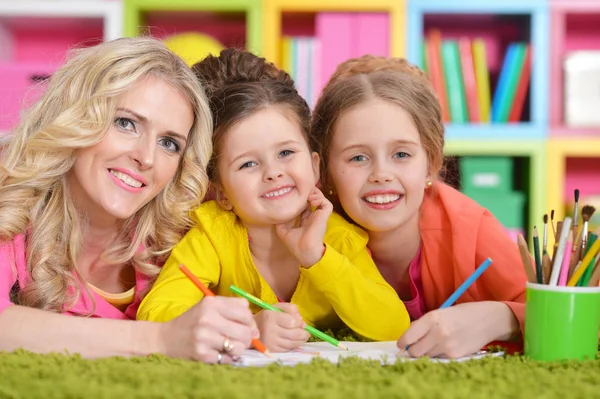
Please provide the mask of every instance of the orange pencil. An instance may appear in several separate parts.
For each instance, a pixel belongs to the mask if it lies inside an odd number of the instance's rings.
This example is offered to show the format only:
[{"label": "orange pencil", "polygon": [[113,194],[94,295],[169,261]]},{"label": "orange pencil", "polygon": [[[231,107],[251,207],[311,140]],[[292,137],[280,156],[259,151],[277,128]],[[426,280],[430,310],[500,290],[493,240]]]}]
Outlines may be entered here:
[{"label": "orange pencil", "polygon": [[[215,294],[192,273],[185,265],[181,264],[179,267],[182,272],[195,284],[205,296],[215,296]],[[270,353],[265,346],[260,340],[256,338],[252,340],[252,345],[259,351],[268,357],[272,357]]]}]

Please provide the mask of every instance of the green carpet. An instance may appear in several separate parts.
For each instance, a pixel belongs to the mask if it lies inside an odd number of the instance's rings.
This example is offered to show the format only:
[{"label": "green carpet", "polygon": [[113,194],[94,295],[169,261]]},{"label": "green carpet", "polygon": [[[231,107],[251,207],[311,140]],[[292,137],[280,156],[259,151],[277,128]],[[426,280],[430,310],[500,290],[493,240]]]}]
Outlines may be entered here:
[{"label": "green carpet", "polygon": [[11,353],[0,353],[0,398],[116,398],[120,399],[141,398],[223,398],[231,399],[270,398],[360,398],[364,399],[379,397],[408,399],[413,398],[511,398],[522,397],[533,398],[540,395],[544,398],[585,398],[600,397],[600,361],[540,363],[513,356],[502,358],[490,358],[463,363],[437,364],[422,360],[383,367],[377,363],[351,358],[338,365],[316,360],[312,364],[287,367],[273,365],[262,368],[237,368],[230,366],[213,366],[155,356],[131,359],[116,358],[97,360],[84,360],[78,356],[56,355],[37,355],[22,351]]}]

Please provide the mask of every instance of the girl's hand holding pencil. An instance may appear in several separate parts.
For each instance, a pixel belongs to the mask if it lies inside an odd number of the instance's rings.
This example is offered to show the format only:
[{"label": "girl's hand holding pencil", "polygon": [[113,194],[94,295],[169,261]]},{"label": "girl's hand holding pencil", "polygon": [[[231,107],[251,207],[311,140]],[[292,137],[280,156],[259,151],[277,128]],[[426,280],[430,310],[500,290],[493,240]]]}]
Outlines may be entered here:
[{"label": "girl's hand holding pencil", "polygon": [[[437,357],[456,358],[478,352],[481,348],[493,341],[501,341],[509,339],[515,331],[519,329],[517,320],[513,313],[507,305],[501,302],[487,301],[464,303],[446,308],[431,311],[412,323],[410,327],[398,341],[397,346],[402,349],[408,347],[407,352],[412,357]],[[500,331],[505,326],[511,326],[504,331]]]},{"label": "girl's hand holding pencil", "polygon": [[310,334],[305,330],[306,324],[302,319],[296,306],[290,303],[281,303],[272,305],[284,312],[275,312],[267,310],[263,310],[255,315],[255,320],[259,328],[262,341],[271,352],[286,352],[295,349],[299,347],[308,341]]},{"label": "girl's hand holding pencil", "polygon": [[302,267],[308,268],[320,261],[324,254],[325,249],[324,238],[329,218],[333,210],[333,206],[329,200],[327,200],[321,191],[315,187],[313,191],[309,196],[306,210],[304,211],[295,225],[280,224],[275,227],[278,235],[297,259]]}]

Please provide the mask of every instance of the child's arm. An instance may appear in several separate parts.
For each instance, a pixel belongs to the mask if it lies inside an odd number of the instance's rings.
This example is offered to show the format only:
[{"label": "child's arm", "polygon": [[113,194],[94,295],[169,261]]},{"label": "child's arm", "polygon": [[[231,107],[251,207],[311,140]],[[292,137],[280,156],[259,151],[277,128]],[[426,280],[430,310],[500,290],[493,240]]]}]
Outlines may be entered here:
[{"label": "child's arm", "polygon": [[173,249],[167,261],[164,265],[155,283],[140,305],[137,315],[137,320],[160,321],[169,321],[182,314],[201,300],[204,296],[200,291],[179,269],[179,265],[183,264],[189,269],[209,288],[216,286],[219,282],[220,274],[220,263],[217,255],[208,237],[197,227],[193,227]]},{"label": "child's arm", "polygon": [[[360,235],[355,227],[338,215],[331,216],[333,206],[316,187],[308,198],[310,207],[303,214],[299,226],[293,227],[278,225],[277,232],[301,264],[301,272],[326,296],[336,313],[347,326],[357,333],[367,338],[378,341],[395,340],[408,328],[410,321],[408,313],[395,291],[382,277],[366,248],[367,239],[366,234]],[[328,241],[336,245],[324,245]]]},{"label": "child's arm", "polygon": [[[510,239],[497,219],[486,211],[481,220],[477,231],[475,255],[472,263],[466,268],[464,278],[474,271],[476,267],[489,256],[494,263],[484,272],[471,289],[472,302],[455,304],[449,308],[432,310],[414,323],[404,336],[397,342],[400,349],[410,346],[409,353],[413,356],[436,356],[459,357],[475,352],[492,341],[506,341],[523,331],[525,303],[525,285],[527,280],[516,244]],[[460,268],[465,265],[453,265]]]},{"label": "child's arm", "polygon": [[292,350],[301,346],[310,338],[310,334],[304,329],[305,324],[296,306],[290,303],[278,303],[273,306],[280,308],[284,312],[276,312],[269,310],[263,310],[257,313],[254,317],[260,332],[261,340],[270,352],[284,352]]},{"label": "child's arm", "polygon": [[363,249],[357,249],[350,235],[341,249],[341,253],[348,253],[349,257],[343,255],[328,244],[323,258],[309,269],[300,270],[328,299],[336,313],[347,326],[360,335],[372,340],[385,341],[398,339],[410,325],[410,320],[407,310],[395,291],[382,277],[363,243]]}]

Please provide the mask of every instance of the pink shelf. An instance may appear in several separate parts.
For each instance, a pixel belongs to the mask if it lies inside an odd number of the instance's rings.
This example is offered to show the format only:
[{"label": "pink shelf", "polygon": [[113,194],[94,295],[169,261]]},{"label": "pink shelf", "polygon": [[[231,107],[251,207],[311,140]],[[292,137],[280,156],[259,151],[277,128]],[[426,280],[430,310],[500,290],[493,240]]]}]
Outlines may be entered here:
[{"label": "pink shelf", "polygon": [[97,44],[103,40],[103,22],[101,18],[52,18],[30,17],[15,17],[0,20],[0,42],[6,45],[0,53],[0,131],[8,131],[17,124],[23,108],[28,106],[40,96],[43,86],[36,83],[32,78],[36,76],[50,75],[59,66],[64,62],[66,52],[75,47],[83,47]]},{"label": "pink shelf", "polygon": [[235,47],[242,48],[246,46],[246,17],[244,13],[240,12],[229,12],[225,13],[209,12],[192,12],[154,11],[145,14],[145,22],[143,25],[149,27],[151,35],[161,39],[178,33],[189,32],[197,32],[206,34],[214,38],[226,47]]},{"label": "pink shelf", "polygon": [[282,15],[281,30],[282,28],[282,36],[305,36],[314,37],[316,34],[316,13],[300,13],[284,12]]},{"label": "pink shelf", "polygon": [[598,165],[600,165],[600,158],[573,158],[569,157],[566,161],[566,169],[564,199],[566,203],[572,203],[574,190],[579,188],[580,192],[580,198],[591,196],[600,196],[600,175],[598,172]]},{"label": "pink shelf", "polygon": [[564,58],[569,52],[581,50],[600,50],[600,2],[596,0],[552,0],[550,4],[551,10],[551,36],[550,63],[550,110],[549,114],[550,132],[551,136],[600,136],[600,128],[571,128],[564,125],[563,62]]}]

